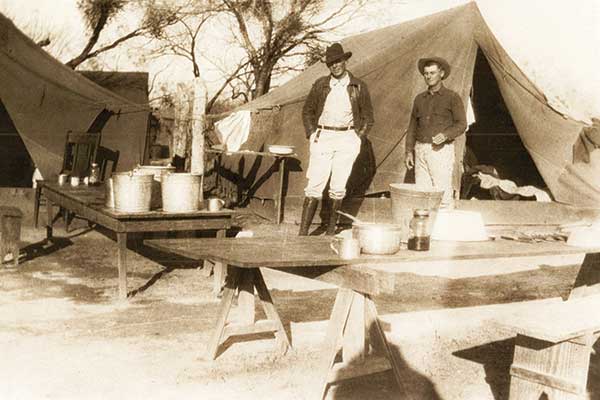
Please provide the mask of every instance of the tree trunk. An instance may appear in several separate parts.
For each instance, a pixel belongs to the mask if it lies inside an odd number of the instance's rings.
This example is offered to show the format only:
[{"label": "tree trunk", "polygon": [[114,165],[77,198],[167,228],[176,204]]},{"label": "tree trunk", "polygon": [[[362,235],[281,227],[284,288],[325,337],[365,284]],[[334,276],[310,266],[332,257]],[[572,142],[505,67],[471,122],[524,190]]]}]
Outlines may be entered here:
[{"label": "tree trunk", "polygon": [[201,175],[201,180],[200,201],[203,201],[203,190],[204,158],[204,130],[205,110],[207,99],[207,90],[205,85],[201,78],[197,77],[193,81],[193,91],[192,134],[191,157],[191,173]]},{"label": "tree trunk", "polygon": [[256,86],[253,98],[257,98],[265,94],[270,90],[272,67],[266,67],[261,69],[256,77]]}]

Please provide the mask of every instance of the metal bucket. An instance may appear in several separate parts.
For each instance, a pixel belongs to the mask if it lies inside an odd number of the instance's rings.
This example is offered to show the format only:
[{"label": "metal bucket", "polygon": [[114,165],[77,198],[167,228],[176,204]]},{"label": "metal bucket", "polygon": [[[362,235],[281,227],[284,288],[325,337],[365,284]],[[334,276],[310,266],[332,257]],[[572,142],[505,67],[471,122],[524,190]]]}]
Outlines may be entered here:
[{"label": "metal bucket", "polygon": [[109,208],[114,208],[115,206],[114,192],[113,183],[112,177],[105,181],[105,206]]},{"label": "metal bucket", "polygon": [[176,168],[170,165],[164,166],[143,165],[139,165],[132,171],[136,174],[145,175],[153,175],[154,181],[152,185],[151,202],[150,208],[152,209],[162,208],[162,193],[161,186],[162,176],[166,174],[175,172]]},{"label": "metal bucket", "polygon": [[402,242],[407,243],[409,232],[409,225],[415,209],[425,209],[430,210],[430,224],[433,224],[444,192],[435,190],[427,191],[420,190],[415,184],[392,183],[390,186],[393,222],[401,226],[402,230],[401,236]]},{"label": "metal bucket", "polygon": [[132,172],[125,172],[123,173],[116,173],[112,175],[115,210],[121,212],[146,212],[150,210],[152,187],[153,179],[153,175],[139,174],[135,174]]},{"label": "metal bucket", "polygon": [[201,189],[201,176],[196,174],[184,173],[171,173],[163,175],[162,180],[162,197],[163,211],[170,212],[184,212],[197,211],[199,208],[199,204]]}]

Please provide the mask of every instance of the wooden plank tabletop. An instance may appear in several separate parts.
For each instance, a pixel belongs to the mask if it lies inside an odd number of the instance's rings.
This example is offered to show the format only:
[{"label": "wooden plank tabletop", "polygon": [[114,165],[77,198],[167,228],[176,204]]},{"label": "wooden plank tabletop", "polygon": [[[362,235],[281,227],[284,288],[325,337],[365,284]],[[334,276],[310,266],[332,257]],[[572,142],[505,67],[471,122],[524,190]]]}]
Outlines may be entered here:
[{"label": "wooden plank tabletop", "polygon": [[44,181],[40,183],[43,187],[69,199],[75,201],[118,220],[139,219],[180,219],[204,217],[207,218],[225,217],[235,215],[235,211],[230,209],[222,209],[219,211],[209,211],[205,209],[189,212],[166,212],[160,209],[143,212],[120,212],[105,206],[105,190],[104,185],[91,186],[87,185],[72,186],[68,185],[59,185],[55,182],[48,182]]},{"label": "wooden plank tabletop", "polygon": [[563,255],[593,253],[600,253],[600,248],[581,248],[569,246],[561,242],[524,243],[500,239],[481,242],[433,242],[431,250],[427,252],[419,252],[402,249],[394,255],[389,256],[367,255],[362,253],[360,257],[350,260],[342,260],[330,248],[331,237],[306,237],[278,237],[203,239],[167,239],[147,240],[145,244],[167,252],[172,252],[196,259],[209,259],[240,267],[253,268],[259,267],[280,268],[295,267],[379,264],[421,261],[481,260],[498,258]]}]

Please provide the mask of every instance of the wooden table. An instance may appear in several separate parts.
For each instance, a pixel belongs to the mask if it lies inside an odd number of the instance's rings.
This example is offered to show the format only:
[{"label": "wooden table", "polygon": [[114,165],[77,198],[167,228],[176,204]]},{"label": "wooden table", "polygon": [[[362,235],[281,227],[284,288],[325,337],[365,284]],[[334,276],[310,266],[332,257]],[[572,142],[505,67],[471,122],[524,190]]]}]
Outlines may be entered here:
[{"label": "wooden table", "polygon": [[104,187],[83,185],[75,187],[68,185],[59,185],[53,182],[37,181],[41,192],[47,201],[47,240],[52,240],[53,234],[53,205],[59,206],[93,223],[99,224],[116,233],[117,245],[118,289],[118,297],[123,300],[127,298],[127,243],[128,235],[132,233],[145,232],[181,231],[204,230],[216,230],[216,236],[220,238],[225,236],[226,230],[232,227],[232,220],[235,212],[231,210],[223,210],[216,212],[210,212],[206,210],[191,212],[176,213],[164,212],[160,210],[138,213],[129,213],[119,212],[104,206]]},{"label": "wooden table", "polygon": [[[286,163],[287,159],[297,157],[295,153],[289,154],[278,154],[267,152],[263,152],[247,150],[235,151],[227,151],[213,148],[205,151],[217,154],[215,165],[215,169],[217,172],[217,177],[220,169],[222,155],[233,155],[265,157],[274,159],[273,165],[269,170],[278,170],[278,184],[273,196],[275,212],[275,223],[280,224],[282,220],[284,183],[285,179]],[[258,180],[262,182],[262,178]]]},{"label": "wooden table", "polygon": [[[402,372],[393,361],[390,348],[381,327],[372,295],[392,293],[402,302],[402,295],[395,288],[414,283],[426,276],[465,277],[483,274],[500,277],[511,274],[511,261],[533,271],[547,264],[580,263],[581,274],[587,276],[577,284],[584,290],[587,284],[600,282],[600,264],[599,249],[583,249],[570,247],[562,243],[522,243],[504,240],[481,242],[434,242],[429,252],[415,252],[403,250],[392,256],[380,256],[364,255],[354,260],[341,260],[330,249],[330,237],[256,238],[191,240],[148,240],[146,245],[196,259],[211,259],[220,261],[230,266],[215,328],[207,347],[206,357],[214,360],[220,344],[230,336],[274,331],[280,351],[285,351],[291,344],[285,332],[259,268],[266,267],[335,284],[339,287],[328,326],[319,371],[323,384],[316,388],[315,398],[323,398],[330,383],[340,380],[392,369],[397,383],[405,394]],[[235,291],[239,291],[238,305],[247,319],[240,324],[226,324]],[[254,306],[254,288],[265,311],[267,320],[255,321]],[[341,348],[343,362],[334,362]]]}]

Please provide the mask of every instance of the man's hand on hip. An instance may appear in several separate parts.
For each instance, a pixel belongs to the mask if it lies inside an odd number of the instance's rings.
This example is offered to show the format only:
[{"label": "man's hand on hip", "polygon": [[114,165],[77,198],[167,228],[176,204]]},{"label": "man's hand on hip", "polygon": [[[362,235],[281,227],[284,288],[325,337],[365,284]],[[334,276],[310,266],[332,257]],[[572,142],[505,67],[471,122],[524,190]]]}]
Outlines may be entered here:
[{"label": "man's hand on hip", "polygon": [[405,165],[407,168],[408,169],[412,169],[414,166],[414,156],[412,152],[410,153],[406,153],[405,158]]},{"label": "man's hand on hip", "polygon": [[439,133],[432,138],[432,143],[435,145],[440,145],[446,142],[447,141],[447,137],[442,133]]}]

